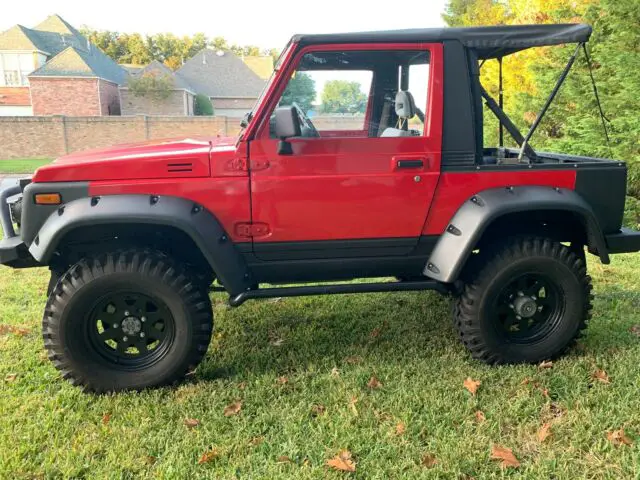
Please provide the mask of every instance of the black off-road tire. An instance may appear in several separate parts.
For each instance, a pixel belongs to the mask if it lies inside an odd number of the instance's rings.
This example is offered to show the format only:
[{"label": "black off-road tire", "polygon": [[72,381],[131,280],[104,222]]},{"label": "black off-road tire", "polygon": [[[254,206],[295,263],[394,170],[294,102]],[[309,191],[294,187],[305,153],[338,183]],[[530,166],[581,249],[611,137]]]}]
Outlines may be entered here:
[{"label": "black off-road tire", "polygon": [[[99,255],[81,260],[70,268],[55,285],[46,305],[43,320],[43,334],[45,347],[49,358],[65,379],[87,391],[99,393],[141,389],[172,384],[178,381],[199,364],[208,349],[213,327],[212,306],[206,290],[188,270],[160,252],[141,250],[131,250]],[[125,323],[140,343],[140,348],[128,347],[123,339],[131,341],[123,332]],[[105,332],[122,342],[122,352],[118,342],[102,339]],[[113,325],[107,320],[100,326],[102,317],[115,319]],[[156,335],[146,329],[157,328]],[[151,343],[154,338],[158,338],[156,347]],[[109,341],[117,346],[111,348]],[[102,305],[108,305],[101,312]],[[117,324],[120,328],[111,330]]]},{"label": "black off-road tire", "polygon": [[[537,363],[545,360],[557,358],[573,345],[587,325],[592,307],[592,285],[584,259],[563,245],[548,239],[536,237],[522,237],[512,239],[480,254],[475,272],[470,273],[462,293],[454,302],[453,319],[461,340],[474,358],[489,364],[520,363]],[[514,300],[518,298],[521,292],[510,294],[511,284],[517,289],[529,292],[523,297],[546,304],[540,306],[534,302],[536,314],[527,309],[526,314],[534,316],[527,318],[518,315],[513,321]],[[530,307],[525,300],[518,304],[523,308]],[[537,290],[540,280],[545,286]],[[531,291],[539,292],[528,297]],[[547,304],[558,305],[554,309]],[[533,333],[536,327],[539,333]]]}]

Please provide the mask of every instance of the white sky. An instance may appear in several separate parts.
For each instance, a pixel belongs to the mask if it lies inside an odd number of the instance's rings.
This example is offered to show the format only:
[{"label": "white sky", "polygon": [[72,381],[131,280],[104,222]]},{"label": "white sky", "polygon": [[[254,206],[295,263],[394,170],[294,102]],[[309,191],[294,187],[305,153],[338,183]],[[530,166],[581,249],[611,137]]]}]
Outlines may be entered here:
[{"label": "white sky", "polygon": [[210,37],[223,36],[231,43],[281,49],[294,33],[325,33],[406,28],[437,27],[443,25],[440,15],[444,7],[445,0],[421,0],[395,4],[389,1],[373,0],[239,0],[233,1],[211,0],[205,2],[191,1],[108,0],[104,2],[81,0],[32,0],[20,2],[3,0],[0,9],[0,32],[18,23],[31,28],[52,13],[57,13],[77,28],[85,25],[96,29],[147,34],[169,32],[179,36],[202,32]]}]

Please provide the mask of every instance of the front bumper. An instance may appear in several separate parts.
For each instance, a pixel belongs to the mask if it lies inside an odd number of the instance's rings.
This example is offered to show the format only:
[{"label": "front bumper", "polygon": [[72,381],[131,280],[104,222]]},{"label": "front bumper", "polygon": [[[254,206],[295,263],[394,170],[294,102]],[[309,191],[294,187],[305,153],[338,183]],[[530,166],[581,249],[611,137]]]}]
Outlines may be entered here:
[{"label": "front bumper", "polygon": [[628,228],[623,228],[615,234],[605,235],[606,242],[610,253],[614,254],[619,253],[631,253],[640,251],[640,231],[636,231]]},{"label": "front bumper", "polygon": [[25,183],[22,181],[17,184],[6,187],[0,190],[0,223],[3,237],[0,241],[0,264],[6,265],[16,268],[24,268],[38,265],[29,252],[26,246],[19,235],[15,231],[8,201],[9,198],[21,194],[23,190]]}]

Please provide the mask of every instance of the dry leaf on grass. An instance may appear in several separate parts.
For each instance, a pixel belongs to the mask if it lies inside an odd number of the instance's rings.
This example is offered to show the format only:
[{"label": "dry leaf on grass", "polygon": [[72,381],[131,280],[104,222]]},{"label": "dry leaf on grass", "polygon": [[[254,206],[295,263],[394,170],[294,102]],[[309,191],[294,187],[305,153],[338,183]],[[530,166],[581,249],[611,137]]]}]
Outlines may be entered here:
[{"label": "dry leaf on grass", "polygon": [[553,362],[549,360],[545,361],[544,361],[539,364],[538,367],[542,369],[548,369],[553,367]]},{"label": "dry leaf on grass", "polygon": [[352,459],[352,454],[347,450],[342,450],[333,458],[326,461],[326,465],[336,470],[351,472],[356,472],[356,463]]},{"label": "dry leaf on grass", "polygon": [[30,333],[30,330],[25,328],[13,326],[14,325],[0,324],[0,334],[12,333],[19,336],[24,336]]},{"label": "dry leaf on grass", "polygon": [[241,409],[242,405],[242,402],[238,401],[236,401],[226,406],[224,410],[224,416],[227,417],[235,415],[239,413]]},{"label": "dry leaf on grass", "polygon": [[611,384],[610,379],[608,375],[605,371],[601,369],[597,369],[592,375],[592,378],[605,384]]},{"label": "dry leaf on grass", "polygon": [[110,413],[106,413],[102,415],[102,420],[101,420],[103,425],[107,425],[109,423],[111,416],[111,414]]},{"label": "dry leaf on grass", "polygon": [[630,328],[630,332],[636,336],[640,337],[640,323],[639,325],[635,325]]},{"label": "dry leaf on grass", "polygon": [[193,428],[197,427],[200,423],[201,422],[197,419],[193,418],[185,418],[183,422],[184,425],[189,428]]},{"label": "dry leaf on grass", "polygon": [[484,412],[477,410],[474,415],[476,420],[478,423],[482,423],[485,422],[486,418]]},{"label": "dry leaf on grass", "polygon": [[14,382],[17,378],[18,374],[16,373],[10,373],[5,376],[5,381],[8,383]]},{"label": "dry leaf on grass", "polygon": [[356,407],[356,403],[358,402],[358,398],[354,396],[352,396],[349,402],[349,408],[351,409],[355,416],[357,416],[359,415],[358,411]]},{"label": "dry leaf on grass", "polygon": [[400,436],[404,434],[406,430],[406,427],[404,423],[402,422],[400,422],[396,425],[395,430],[395,434],[396,436]]},{"label": "dry leaf on grass", "polygon": [[198,461],[198,464],[204,464],[210,462],[219,456],[219,452],[217,448],[216,447],[212,447],[212,448],[204,452],[201,456]]},{"label": "dry leaf on grass", "polygon": [[238,383],[237,388],[240,390],[245,390],[245,389],[247,385],[245,381]]},{"label": "dry leaf on grass", "polygon": [[289,456],[283,455],[284,456],[279,456],[276,461],[278,463],[293,463],[293,462]]},{"label": "dry leaf on grass", "polygon": [[503,468],[513,467],[516,468],[520,466],[520,462],[516,458],[511,449],[497,445],[493,445],[491,453],[491,459],[498,460],[502,463],[499,465]]},{"label": "dry leaf on grass", "polygon": [[463,383],[464,388],[468,390],[474,397],[478,389],[481,384],[481,381],[477,380],[473,380],[471,377],[467,377]]},{"label": "dry leaf on grass", "polygon": [[381,331],[381,327],[375,327],[370,333],[370,337],[372,338],[376,338],[380,335]]},{"label": "dry leaf on grass", "polygon": [[153,465],[156,463],[157,459],[155,456],[154,456],[149,455],[145,456],[145,463],[148,465]]},{"label": "dry leaf on grass", "polygon": [[249,442],[251,445],[255,446],[259,445],[264,442],[264,436],[258,436],[251,438]]},{"label": "dry leaf on grass", "polygon": [[358,364],[362,362],[363,360],[362,356],[356,355],[352,355],[354,356],[350,356],[346,357],[344,361],[349,364]]},{"label": "dry leaf on grass", "polygon": [[368,388],[373,389],[378,389],[382,387],[382,385],[380,381],[374,376],[372,376],[368,382],[367,385]]},{"label": "dry leaf on grass", "polygon": [[312,416],[316,417],[324,415],[326,409],[323,405],[319,404],[317,404],[312,407],[311,412]]},{"label": "dry leaf on grass", "polygon": [[332,377],[336,377],[340,376],[340,372],[337,367],[333,367],[330,374],[331,374]]},{"label": "dry leaf on grass", "polygon": [[429,468],[430,468],[434,467],[437,463],[437,461],[435,455],[430,453],[425,453],[422,458],[421,463],[424,467]]},{"label": "dry leaf on grass", "polygon": [[551,434],[551,424],[549,423],[544,423],[540,429],[538,430],[537,435],[538,442],[543,443]]},{"label": "dry leaf on grass", "polygon": [[606,437],[612,444],[616,446],[625,445],[630,446],[633,444],[633,440],[626,435],[623,428],[618,430],[607,432]]},{"label": "dry leaf on grass", "polygon": [[288,383],[289,381],[287,377],[285,376],[281,376],[276,379],[276,383],[280,385],[284,385]]}]

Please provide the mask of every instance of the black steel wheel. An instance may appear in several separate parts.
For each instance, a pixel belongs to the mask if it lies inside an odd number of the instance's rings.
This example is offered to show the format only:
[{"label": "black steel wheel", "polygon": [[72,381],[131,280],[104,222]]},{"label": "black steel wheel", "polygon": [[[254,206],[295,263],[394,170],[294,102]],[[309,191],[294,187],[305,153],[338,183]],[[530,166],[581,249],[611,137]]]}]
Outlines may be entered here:
[{"label": "black steel wheel", "polygon": [[544,238],[528,237],[511,240],[489,252],[481,252],[476,271],[469,272],[469,278],[462,293],[454,305],[454,323],[464,344],[474,357],[487,363],[534,363],[558,357],[569,347],[586,327],[591,308],[591,280],[586,271],[585,261],[564,245]]},{"label": "black steel wheel", "polygon": [[210,300],[200,281],[187,270],[167,256],[157,252],[133,250],[102,255],[82,260],[70,268],[56,284],[49,297],[43,319],[43,336],[49,357],[67,380],[89,391],[101,392],[140,389],[170,384],[179,380],[199,363],[207,350],[212,330],[212,312]]}]

